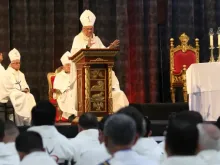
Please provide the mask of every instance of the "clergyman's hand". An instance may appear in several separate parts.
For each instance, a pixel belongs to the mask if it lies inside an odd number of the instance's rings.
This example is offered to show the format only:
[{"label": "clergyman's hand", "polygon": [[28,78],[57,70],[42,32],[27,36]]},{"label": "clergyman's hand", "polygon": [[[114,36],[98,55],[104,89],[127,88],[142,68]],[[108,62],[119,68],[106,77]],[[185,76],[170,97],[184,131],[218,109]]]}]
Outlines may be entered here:
[{"label": "clergyman's hand", "polygon": [[113,49],[119,47],[120,41],[119,40],[115,40],[114,42],[110,44],[109,49]]}]

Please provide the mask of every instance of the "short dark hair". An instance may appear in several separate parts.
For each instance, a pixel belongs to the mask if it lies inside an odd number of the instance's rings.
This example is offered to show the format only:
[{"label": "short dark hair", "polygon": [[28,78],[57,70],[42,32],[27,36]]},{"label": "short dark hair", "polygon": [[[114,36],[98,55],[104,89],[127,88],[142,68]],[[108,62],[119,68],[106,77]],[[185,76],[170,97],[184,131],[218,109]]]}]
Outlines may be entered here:
[{"label": "short dark hair", "polygon": [[123,114],[115,114],[111,116],[107,119],[107,120],[104,127],[104,135],[110,138],[113,144],[116,145],[129,145],[134,141],[136,134],[136,126],[135,122],[130,116]]},{"label": "short dark hair", "polygon": [[93,114],[89,112],[87,113],[82,114],[79,118],[79,122],[78,123],[80,126],[81,127],[84,129],[98,129],[98,122],[97,117]]},{"label": "short dark hair", "polygon": [[144,117],[136,108],[131,106],[126,106],[128,107],[125,107],[121,109],[116,113],[120,114],[121,114],[121,113],[129,116],[135,121],[136,125],[136,129],[137,129],[136,131],[140,136],[144,136],[146,132],[146,123]]},{"label": "short dark hair", "polygon": [[32,113],[32,124],[36,126],[45,125],[54,125],[55,121],[56,113],[56,108],[47,100],[43,100],[45,101],[41,101],[35,106],[34,106],[31,113]]},{"label": "short dark hair", "polygon": [[23,132],[19,135],[18,136],[16,139],[15,144],[17,151],[20,152],[29,153],[35,150],[37,151],[38,150],[43,150],[43,143],[41,135],[39,133],[31,131],[26,131],[24,132]]},{"label": "short dark hair", "polygon": [[177,119],[183,120],[187,120],[190,124],[196,125],[203,122],[203,119],[200,113],[196,111],[183,111],[181,112],[176,114],[175,117]]},{"label": "short dark hair", "polygon": [[100,129],[103,133],[104,129],[104,125],[107,120],[110,116],[111,115],[105,115],[101,120],[100,122],[99,120],[99,131]]},{"label": "short dark hair", "polygon": [[168,148],[170,153],[173,155],[182,155],[180,156],[187,155],[195,155],[196,153],[198,142],[198,131],[196,127],[196,124],[192,123],[189,121],[183,119],[175,118],[174,118],[169,120],[166,136],[166,144]]},{"label": "short dark hair", "polygon": [[5,125],[4,121],[0,119],[0,141],[3,141],[3,139],[5,135]]}]

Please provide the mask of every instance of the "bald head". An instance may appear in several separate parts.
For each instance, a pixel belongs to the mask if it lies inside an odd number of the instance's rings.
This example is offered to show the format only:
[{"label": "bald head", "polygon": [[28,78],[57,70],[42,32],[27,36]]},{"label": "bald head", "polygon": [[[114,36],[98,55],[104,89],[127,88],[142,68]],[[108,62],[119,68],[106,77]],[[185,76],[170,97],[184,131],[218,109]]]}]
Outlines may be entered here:
[{"label": "bald head", "polygon": [[210,149],[219,150],[220,148],[219,149],[220,134],[220,130],[215,125],[211,124],[199,124],[198,123],[197,128],[199,132],[199,149],[202,150],[206,150]]},{"label": "bald head", "polygon": [[6,143],[11,142],[15,142],[16,137],[19,135],[19,131],[15,124],[13,123],[15,122],[13,122],[9,120],[10,121],[6,121],[5,124],[5,131],[4,129],[5,133],[4,142]]}]

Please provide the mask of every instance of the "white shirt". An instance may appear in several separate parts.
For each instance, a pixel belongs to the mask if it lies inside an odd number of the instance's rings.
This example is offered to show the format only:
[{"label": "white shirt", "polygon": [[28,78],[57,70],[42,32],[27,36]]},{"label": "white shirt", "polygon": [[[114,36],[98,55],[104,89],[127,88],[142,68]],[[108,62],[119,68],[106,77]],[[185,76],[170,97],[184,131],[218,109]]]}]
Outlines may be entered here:
[{"label": "white shirt", "polygon": [[148,159],[145,158],[145,157],[138,154],[134,151],[130,150],[121,150],[123,151],[119,151],[115,153],[114,154],[112,158],[108,160],[108,163],[111,165],[158,165],[158,163],[152,160]]},{"label": "white shirt", "polygon": [[196,156],[171,156],[166,159],[165,160],[161,165],[206,165],[208,164],[203,161],[203,160]]},{"label": "white shirt", "polygon": [[99,147],[101,145],[98,138],[99,134],[99,131],[96,129],[87,129],[89,130],[84,130],[78,133],[76,137],[70,140],[72,145],[74,148],[74,155],[77,155],[75,156],[75,160],[77,163],[80,159],[82,154],[89,150]]},{"label": "white shirt", "polygon": [[45,149],[50,155],[52,157],[59,163],[62,163],[67,160],[67,161],[71,161],[74,157],[73,150],[74,149],[71,145],[70,141],[66,137],[59,133],[55,127],[56,126],[49,126],[45,125],[43,126],[34,126],[28,129],[28,131],[34,131],[40,134],[42,137]]},{"label": "white shirt", "polygon": [[57,165],[57,164],[47,153],[38,151],[39,152],[33,152],[25,156],[21,162],[20,165]]},{"label": "white shirt", "polygon": [[105,161],[106,160],[111,158],[111,155],[108,153],[104,143],[103,142],[100,146],[93,149],[87,151],[82,154],[79,161],[75,164],[78,165],[97,165]]},{"label": "white shirt", "polygon": [[197,155],[198,157],[208,164],[220,164],[220,153],[218,151],[214,150],[202,150],[204,151],[200,151]]},{"label": "white shirt", "polygon": [[143,138],[139,138],[136,143],[132,148],[132,150],[136,151],[139,154],[146,157],[147,158],[149,158],[155,160],[159,162],[161,158],[161,157],[163,154],[163,150],[159,147],[157,142],[152,138],[151,137],[145,138],[141,137]]},{"label": "white shirt", "polygon": [[16,150],[15,149],[14,143],[11,143],[5,144],[1,142],[0,145],[0,164],[3,165],[19,165],[20,161],[19,157]]}]

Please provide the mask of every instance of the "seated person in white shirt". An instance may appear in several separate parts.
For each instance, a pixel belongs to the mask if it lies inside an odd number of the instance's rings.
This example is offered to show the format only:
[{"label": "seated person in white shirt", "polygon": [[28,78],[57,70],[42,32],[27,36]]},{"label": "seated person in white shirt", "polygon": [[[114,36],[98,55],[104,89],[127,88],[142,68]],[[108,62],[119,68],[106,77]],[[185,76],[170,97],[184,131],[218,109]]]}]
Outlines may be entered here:
[{"label": "seated person in white shirt", "polygon": [[70,141],[64,136],[58,132],[55,126],[56,108],[48,101],[40,101],[32,110],[32,125],[34,125],[27,130],[36,132],[40,134],[43,140],[44,147],[47,152],[51,157],[55,159],[55,160],[58,164],[68,162],[66,161],[71,162],[74,158],[73,149],[74,149],[71,145]]},{"label": "seated person in white shirt", "polygon": [[85,152],[92,149],[99,147],[100,147],[99,136],[98,125],[98,121],[96,116],[91,113],[85,113],[81,115],[78,122],[78,128],[79,132],[76,137],[70,140],[72,145],[74,148],[75,162],[78,163],[78,162],[81,158],[81,155]]},{"label": "seated person in white shirt", "polygon": [[220,155],[218,151],[220,150],[220,131],[216,126],[212,124],[205,123],[203,124],[199,124],[198,123],[197,128],[199,132],[199,143],[198,150],[199,148],[198,154],[197,156],[201,158],[203,160],[208,164],[219,164],[220,160]]},{"label": "seated person in white shirt", "polygon": [[163,161],[162,165],[177,165],[175,164],[182,165],[205,165],[206,163],[202,159],[197,156],[196,156],[198,149],[198,131],[195,124],[189,120],[184,118],[186,117],[185,116],[177,115],[177,116],[170,119],[168,123],[168,127],[166,132],[165,143],[165,150],[167,154],[168,158]]},{"label": "seated person in white shirt", "polygon": [[15,141],[18,135],[19,135],[19,131],[17,127],[14,122],[13,122],[9,120],[5,122],[5,129],[4,133],[5,133],[3,141],[4,141],[5,145],[10,152],[11,150],[11,154],[14,155],[14,158],[12,159],[16,160],[16,158],[19,163],[20,161],[20,160],[17,152],[15,146]]},{"label": "seated person in white shirt", "polygon": [[[146,135],[147,129],[145,119],[143,115],[135,108],[131,106],[129,106],[119,110],[117,113],[122,114],[128,115],[129,116],[135,121],[137,130],[136,129],[138,139],[136,143],[132,148],[132,150],[136,151],[139,155],[145,156],[146,158],[151,159],[159,163],[161,155],[162,155],[162,149],[160,150],[156,149],[158,146],[157,142],[152,138],[148,137],[143,137]],[[151,134],[151,130],[148,130],[148,134],[150,135]]]},{"label": "seated person in white shirt", "polygon": [[81,155],[80,159],[77,163],[76,165],[87,165],[85,164],[93,165],[97,165],[106,160],[110,158],[111,158],[111,156],[108,152],[105,146],[104,141],[104,125],[106,121],[110,116],[111,115],[107,115],[106,117],[105,115],[99,123],[99,140],[101,145],[99,147],[93,148],[85,152]]},{"label": "seated person in white shirt", "polygon": [[30,132],[24,132],[19,135],[16,139],[16,148],[19,154],[21,161],[20,165],[57,165],[55,161],[44,151],[42,138],[41,137],[39,133],[28,131]]},{"label": "seated person in white shirt", "polygon": [[136,140],[136,126],[135,122],[132,118],[127,115],[123,114],[114,114],[108,118],[105,124],[104,131],[104,137],[105,145],[108,151],[112,156],[113,157],[109,159],[102,163],[103,164],[108,164],[112,165],[116,164],[131,165],[142,165],[146,164],[153,165],[158,164],[155,162],[145,158],[144,156],[140,155],[136,152],[131,149],[134,144],[135,144]]},{"label": "seated person in white shirt", "polygon": [[10,95],[10,99],[15,110],[15,112],[16,124],[20,126],[25,125],[30,125],[31,118],[30,120],[31,109],[36,105],[36,104],[35,100],[33,96],[30,92],[30,89],[26,81],[24,73],[23,73],[20,71],[21,61],[20,62],[21,56],[17,49],[14,49],[9,52],[9,58],[11,62],[7,69],[7,74],[10,78],[11,82],[14,84],[14,89],[11,93]]},{"label": "seated person in white shirt", "polygon": [[58,106],[63,113],[62,114],[62,121],[67,121],[68,118],[70,122],[77,116],[77,112],[76,108],[77,106],[76,93],[77,92],[76,85],[75,81],[70,82],[70,72],[71,60],[69,60],[69,56],[71,56],[70,52],[67,51],[61,58],[60,60],[61,60],[63,67],[62,71],[57,74],[54,80],[54,89],[58,90],[58,96],[53,96],[56,97],[57,97]]},{"label": "seated person in white shirt", "polygon": [[12,150],[10,146],[9,146],[4,143],[5,137],[5,125],[3,121],[1,119],[0,121],[0,164],[4,164],[19,165],[20,161],[18,154]]}]

